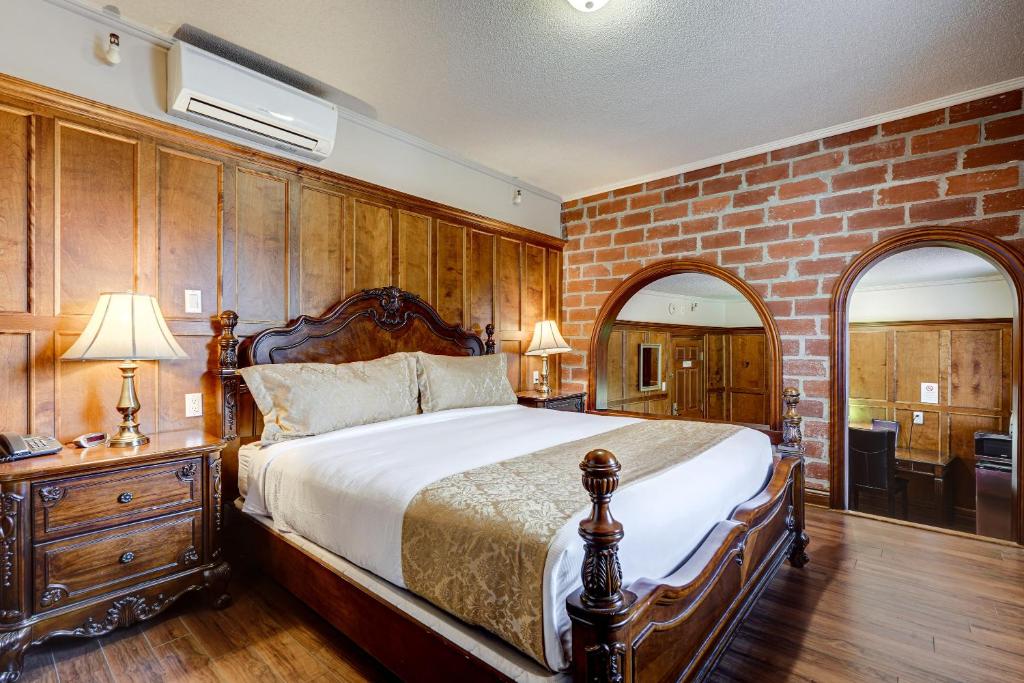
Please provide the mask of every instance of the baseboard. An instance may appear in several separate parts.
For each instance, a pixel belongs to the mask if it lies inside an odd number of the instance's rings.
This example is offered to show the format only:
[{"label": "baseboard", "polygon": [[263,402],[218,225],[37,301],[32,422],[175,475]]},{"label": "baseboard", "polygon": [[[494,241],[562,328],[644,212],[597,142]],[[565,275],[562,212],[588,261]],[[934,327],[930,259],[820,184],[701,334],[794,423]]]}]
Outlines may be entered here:
[{"label": "baseboard", "polygon": [[830,496],[828,492],[814,489],[805,489],[805,503],[812,506],[830,508]]}]

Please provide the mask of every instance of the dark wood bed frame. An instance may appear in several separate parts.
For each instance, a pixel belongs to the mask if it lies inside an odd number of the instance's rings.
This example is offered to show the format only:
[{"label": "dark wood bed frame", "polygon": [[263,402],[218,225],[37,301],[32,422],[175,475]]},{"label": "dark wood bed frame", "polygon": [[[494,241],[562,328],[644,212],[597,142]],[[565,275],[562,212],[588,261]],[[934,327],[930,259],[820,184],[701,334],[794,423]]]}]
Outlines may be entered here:
[{"label": "dark wood bed frame", "polygon": [[[623,587],[617,547],[625,531],[610,513],[610,502],[618,485],[620,465],[613,454],[600,449],[589,452],[581,463],[582,481],[592,501],[591,515],[579,524],[586,554],[581,571],[583,587],[567,599],[572,626],[572,672],[574,681],[621,683],[704,679],[712,670],[745,616],[786,558],[797,568],[809,561],[805,552],[803,465],[800,447],[800,419],[794,411],[800,394],[786,388],[782,443],[764,488],[716,526],[673,574],[658,580],[642,579]],[[390,287],[356,293],[318,318],[303,316],[287,326],[265,330],[240,342],[233,332],[239,318],[233,311],[222,312],[217,373],[222,384],[222,434],[231,447],[225,450],[225,488],[237,486],[237,445],[255,439],[260,425],[237,368],[257,364],[291,362],[346,362],[373,359],[403,350],[450,355],[494,354],[493,326],[487,326],[487,340],[445,323],[430,305],[414,294]],[[500,672],[246,515],[234,515],[235,529],[229,533],[248,558],[405,681],[509,680]]]}]

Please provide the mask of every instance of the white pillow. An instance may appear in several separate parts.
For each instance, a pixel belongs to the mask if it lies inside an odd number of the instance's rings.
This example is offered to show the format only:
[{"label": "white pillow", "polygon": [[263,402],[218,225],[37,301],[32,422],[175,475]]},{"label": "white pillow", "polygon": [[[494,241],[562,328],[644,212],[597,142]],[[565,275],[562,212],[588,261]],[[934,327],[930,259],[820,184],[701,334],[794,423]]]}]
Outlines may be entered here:
[{"label": "white pillow", "polygon": [[517,404],[517,397],[507,377],[507,361],[504,353],[480,356],[453,356],[435,355],[420,352],[416,353],[420,404],[424,413],[460,408]]},{"label": "white pillow", "polygon": [[418,410],[418,394],[415,356],[407,353],[397,353],[376,360],[338,364],[312,363],[268,364],[242,368],[240,372],[264,418],[263,442],[272,442],[314,435],[349,427],[383,421],[416,414]]}]

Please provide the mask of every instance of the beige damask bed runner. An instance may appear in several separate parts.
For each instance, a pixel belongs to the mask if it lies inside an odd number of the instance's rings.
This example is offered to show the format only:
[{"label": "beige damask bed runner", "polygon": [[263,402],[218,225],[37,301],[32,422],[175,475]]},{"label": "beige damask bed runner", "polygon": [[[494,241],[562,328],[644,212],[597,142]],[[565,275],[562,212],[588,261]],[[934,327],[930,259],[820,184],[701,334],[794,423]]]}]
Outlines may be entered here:
[{"label": "beige damask bed runner", "polygon": [[557,531],[589,504],[577,465],[588,451],[601,447],[614,453],[621,464],[620,489],[701,454],[743,428],[733,425],[656,419],[632,424],[615,430],[449,476],[426,487],[415,496],[404,514],[402,549],[403,575],[407,588],[463,620],[484,627],[546,666],[543,633],[543,579],[547,553]]}]

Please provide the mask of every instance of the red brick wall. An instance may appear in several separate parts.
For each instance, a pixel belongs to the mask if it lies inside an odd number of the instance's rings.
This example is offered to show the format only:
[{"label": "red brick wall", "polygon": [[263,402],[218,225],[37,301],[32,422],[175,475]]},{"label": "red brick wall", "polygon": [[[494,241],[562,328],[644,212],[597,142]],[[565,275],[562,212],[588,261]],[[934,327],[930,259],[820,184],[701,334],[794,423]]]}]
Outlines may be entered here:
[{"label": "red brick wall", "polygon": [[733,270],[759,291],[774,315],[782,338],[784,383],[801,388],[810,487],[826,490],[828,475],[829,308],[832,284],[852,258],[880,239],[909,226],[936,225],[969,226],[1008,240],[1022,239],[1024,132],[1021,90],[951,107],[564,203],[562,221],[568,243],[565,254],[563,332],[576,351],[561,356],[563,388],[585,389],[587,380],[587,350],[597,312],[611,290],[630,273],[662,259],[700,258]]}]

